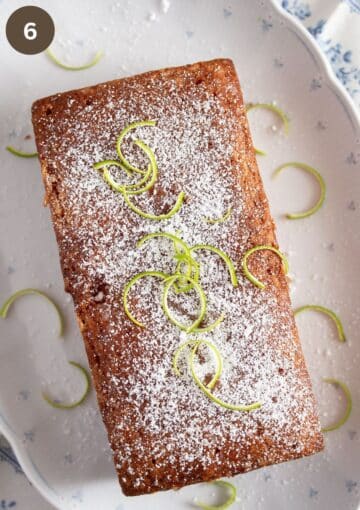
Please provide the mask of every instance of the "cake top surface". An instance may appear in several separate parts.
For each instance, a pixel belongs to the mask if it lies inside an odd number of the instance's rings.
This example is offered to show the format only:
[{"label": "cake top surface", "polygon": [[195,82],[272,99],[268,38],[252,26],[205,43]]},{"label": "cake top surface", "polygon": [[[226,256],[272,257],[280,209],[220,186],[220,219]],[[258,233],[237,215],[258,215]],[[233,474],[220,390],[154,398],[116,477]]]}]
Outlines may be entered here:
[{"label": "cake top surface", "polygon": [[[145,471],[139,468],[139,458],[153,470],[168,469],[168,477],[174,469],[185,479],[192,474],[194,464],[201,465],[203,470],[241,463],[244,470],[263,464],[298,456],[307,451],[309,440],[320,437],[314,402],[291,310],[286,280],[279,259],[270,252],[255,253],[248,265],[267,286],[261,291],[244,277],[241,270],[242,254],[253,245],[276,244],[272,222],[254,157],[240,89],[232,63],[226,59],[203,64],[152,73],[50,97],[35,103],[33,111],[40,159],[46,166],[45,181],[48,200],[51,204],[67,287],[72,294],[88,341],[93,343],[102,380],[97,383],[100,404],[123,483],[141,487],[146,481]],[[188,245],[207,244],[224,250],[234,263],[239,281],[238,287],[232,287],[227,266],[213,253],[198,251],[195,256],[201,264],[201,283],[207,298],[206,326],[223,313],[226,318],[215,330],[199,335],[217,346],[223,358],[224,368],[213,394],[232,404],[249,404],[260,400],[262,407],[249,413],[226,410],[208,399],[193,381],[185,353],[180,359],[181,378],[172,369],[172,359],[177,347],[190,337],[167,319],[160,305],[163,284],[159,278],[143,278],[132,289],[129,300],[132,314],[147,326],[139,329],[123,314],[122,291],[131,277],[142,271],[155,270],[174,274],[174,244],[167,238],[153,238],[137,249],[136,242],[150,232],[169,232],[182,238]],[[134,129],[124,140],[123,151],[130,163],[145,169],[149,161],[133,141],[141,139],[154,150],[159,170],[159,177],[153,189],[133,199],[146,212],[161,214],[172,208],[179,193],[184,190],[186,198],[179,212],[167,221],[152,221],[137,215],[127,207],[121,193],[114,192],[104,180],[101,172],[93,169],[93,164],[106,159],[117,159],[115,146],[118,135],[129,123],[153,119],[157,126]],[[198,302],[196,292],[170,294],[173,314],[183,323],[197,316]],[[196,372],[203,381],[214,374],[214,356],[206,347],[201,347],[195,364]],[[124,171],[111,167],[111,173],[119,182],[130,182]],[[231,208],[230,217],[224,222],[212,224],[205,220],[222,217]],[[55,216],[52,200],[55,195],[59,209]]]}]

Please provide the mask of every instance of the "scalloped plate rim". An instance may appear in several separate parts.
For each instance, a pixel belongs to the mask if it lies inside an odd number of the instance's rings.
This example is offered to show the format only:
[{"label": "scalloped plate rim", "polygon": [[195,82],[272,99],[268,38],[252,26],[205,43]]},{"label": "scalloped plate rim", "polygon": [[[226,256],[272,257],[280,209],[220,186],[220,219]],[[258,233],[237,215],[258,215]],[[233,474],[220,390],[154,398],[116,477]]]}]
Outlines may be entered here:
[{"label": "scalloped plate rim", "polygon": [[[316,42],[303,25],[290,14],[284,10],[276,0],[270,0],[271,7],[284,19],[288,27],[290,26],[297,35],[301,38],[314,58],[325,73],[326,78],[330,83],[333,91],[342,102],[347,113],[351,118],[354,129],[360,130],[360,114],[348,93],[335,76],[330,64]],[[69,505],[65,508],[60,496],[51,488],[46,483],[39,472],[38,473],[26,449],[16,437],[16,436],[0,413],[0,432],[7,440],[11,446],[26,476],[32,484],[47,501],[59,510],[70,510]]]}]

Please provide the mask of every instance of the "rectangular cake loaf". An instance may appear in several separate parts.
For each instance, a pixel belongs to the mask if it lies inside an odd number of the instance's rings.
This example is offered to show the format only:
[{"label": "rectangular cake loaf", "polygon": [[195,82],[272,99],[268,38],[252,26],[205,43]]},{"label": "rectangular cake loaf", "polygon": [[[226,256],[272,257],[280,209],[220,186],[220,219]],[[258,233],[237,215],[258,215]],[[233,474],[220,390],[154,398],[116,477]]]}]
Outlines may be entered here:
[{"label": "rectangular cake loaf", "polygon": [[[161,70],[52,96],[35,102],[31,111],[46,195],[57,239],[66,291],[71,294],[86,348],[99,403],[113,453],[120,484],[125,495],[139,495],[233,475],[269,465],[313,454],[324,446],[312,390],[294,320],[286,278],[280,258],[273,251],[259,251],[248,257],[249,270],[267,286],[260,290],[243,275],[241,262],[246,250],[259,245],[278,247],[273,224],[256,161],[240,87],[233,63],[225,58],[186,66]],[[128,315],[123,307],[124,288],[131,278],[145,271],[156,271],[168,276],[142,276],[128,291]],[[238,284],[231,275],[223,257],[209,249],[189,250],[199,244],[221,249],[234,263]],[[147,234],[160,232],[177,236],[185,245],[165,236],[155,236],[137,247],[137,242]],[[144,121],[154,121],[149,125],[134,127],[117,143],[118,136],[129,125]],[[207,297],[202,322],[189,329],[200,315],[199,297]],[[131,195],[142,178],[144,191]],[[235,406],[256,404],[252,410],[242,411]],[[168,310],[164,310],[164,288],[168,290]],[[176,277],[180,270],[192,279]],[[201,331],[220,317],[212,329]],[[194,340],[179,352],[179,345]],[[152,174],[154,185],[145,185]],[[104,159],[119,162],[104,165]],[[174,353],[179,359],[174,369]]]}]

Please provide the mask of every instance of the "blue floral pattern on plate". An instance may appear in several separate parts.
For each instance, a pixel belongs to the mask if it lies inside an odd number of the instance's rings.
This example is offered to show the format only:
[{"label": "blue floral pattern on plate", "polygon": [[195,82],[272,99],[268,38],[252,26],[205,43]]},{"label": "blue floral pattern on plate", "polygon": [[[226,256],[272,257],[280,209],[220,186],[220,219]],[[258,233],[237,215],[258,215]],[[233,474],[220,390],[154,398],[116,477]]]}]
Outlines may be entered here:
[{"label": "blue floral pattern on plate", "polygon": [[[309,25],[305,24],[310,33],[312,34],[327,57],[337,77],[353,98],[360,94],[360,67],[353,63],[353,50],[347,47],[339,40],[335,40],[324,35],[327,19],[321,18]],[[315,17],[310,4],[299,0],[282,0],[281,4],[284,9],[301,21],[304,22],[310,18]],[[350,13],[360,14],[360,0],[343,0],[350,8]],[[360,33],[360,19],[359,22],[359,29],[358,33]]]}]

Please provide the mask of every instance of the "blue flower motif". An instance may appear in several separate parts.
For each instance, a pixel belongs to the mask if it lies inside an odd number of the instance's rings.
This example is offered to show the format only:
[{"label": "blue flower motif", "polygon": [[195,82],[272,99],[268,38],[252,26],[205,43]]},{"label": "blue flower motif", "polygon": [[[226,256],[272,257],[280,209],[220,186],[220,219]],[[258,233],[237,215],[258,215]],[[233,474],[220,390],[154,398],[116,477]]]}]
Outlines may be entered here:
[{"label": "blue flower motif", "polygon": [[272,22],[268,20],[264,19],[262,19],[262,31],[264,32],[268,32],[273,26]]},{"label": "blue flower motif", "polygon": [[345,486],[346,488],[348,493],[352,493],[356,487],[357,489],[358,483],[352,480],[348,480],[345,482]]},{"label": "blue flower motif", "polygon": [[284,64],[280,57],[276,57],[273,59],[273,63],[276,68],[280,68],[284,67]]},{"label": "blue flower motif", "polygon": [[283,0],[282,3],[282,7],[288,12],[293,15],[295,15],[298,19],[303,20],[311,16],[311,12],[310,8],[308,4],[297,0]]},{"label": "blue flower motif", "polygon": [[316,78],[315,78],[311,81],[310,86],[310,91],[314,91],[321,88],[322,86],[321,80]]},{"label": "blue flower motif", "polygon": [[352,56],[352,52],[349,50],[345,52],[343,56],[343,60],[348,63],[352,62],[351,61]]},{"label": "blue flower motif", "polygon": [[35,434],[36,433],[32,430],[27,430],[29,431],[25,431],[24,434],[25,442],[34,442]]},{"label": "blue flower motif", "polygon": [[30,395],[30,391],[25,389],[20,391],[19,390],[18,397],[20,399],[26,401],[28,400]]},{"label": "blue flower motif", "polygon": [[228,8],[224,8],[223,11],[224,18],[227,18],[231,16],[232,15],[232,11]]},{"label": "blue flower motif", "polygon": [[318,36],[322,34],[326,22],[324,19],[320,19],[313,27],[308,27],[308,30],[313,37],[317,38]]},{"label": "blue flower motif", "polygon": [[67,453],[66,455],[65,453],[64,460],[66,464],[72,464],[73,462],[73,458],[71,453]]},{"label": "blue flower motif", "polygon": [[0,502],[0,508],[3,509],[8,509],[13,508],[17,505],[16,501],[13,500],[9,501],[2,499]]},{"label": "blue flower motif", "polygon": [[188,29],[185,33],[187,37],[188,38],[192,38],[194,34],[194,32],[189,30]]},{"label": "blue flower motif", "polygon": [[354,152],[350,152],[346,158],[346,163],[349,165],[356,165],[358,163],[358,159]]},{"label": "blue flower motif", "polygon": [[318,494],[320,492],[312,487],[310,487],[309,492],[309,498],[315,498]]},{"label": "blue flower motif", "polygon": [[337,77],[353,97],[360,92],[360,69],[352,64],[352,50],[344,50],[341,43],[333,43],[332,39],[323,40],[319,35],[319,33],[315,35],[315,32],[311,32],[317,39],[321,48],[322,48],[325,54],[330,62]]},{"label": "blue flower motif", "polygon": [[[348,433],[350,440],[354,440],[357,435],[357,432],[354,430],[349,430]],[[349,204],[349,209],[354,210],[350,206],[353,201]],[[356,208],[354,203],[354,209]]]}]

